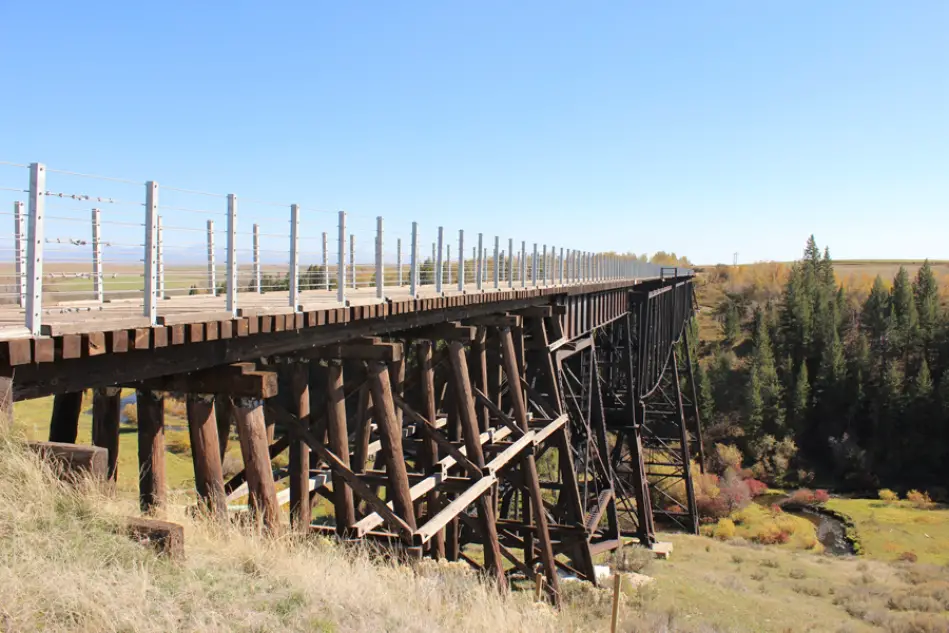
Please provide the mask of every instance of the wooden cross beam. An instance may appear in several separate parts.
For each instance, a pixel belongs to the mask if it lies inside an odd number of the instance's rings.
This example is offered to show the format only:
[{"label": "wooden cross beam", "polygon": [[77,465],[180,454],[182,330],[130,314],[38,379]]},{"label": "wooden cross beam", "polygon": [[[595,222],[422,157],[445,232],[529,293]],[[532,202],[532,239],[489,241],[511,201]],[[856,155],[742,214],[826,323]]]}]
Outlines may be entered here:
[{"label": "wooden cross beam", "polygon": [[520,327],[522,323],[522,316],[514,314],[507,314],[505,315],[488,315],[470,318],[465,320],[465,323],[482,327],[493,327],[497,328],[508,327]]},{"label": "wooden cross beam", "polygon": [[338,344],[301,350],[293,355],[299,358],[318,359],[337,359],[371,361],[393,362],[403,360],[403,351],[401,343],[383,343],[372,340],[364,341]]},{"label": "wooden cross beam", "polygon": [[155,391],[207,394],[223,393],[237,397],[261,399],[271,398],[278,393],[277,373],[266,371],[257,371],[254,363],[238,363],[184,374],[177,374],[126,385],[132,388]]},{"label": "wooden cross beam", "polygon": [[474,340],[476,336],[476,328],[472,326],[462,325],[457,322],[448,322],[411,331],[412,337],[417,339],[440,340],[447,340],[465,342],[470,342]]}]

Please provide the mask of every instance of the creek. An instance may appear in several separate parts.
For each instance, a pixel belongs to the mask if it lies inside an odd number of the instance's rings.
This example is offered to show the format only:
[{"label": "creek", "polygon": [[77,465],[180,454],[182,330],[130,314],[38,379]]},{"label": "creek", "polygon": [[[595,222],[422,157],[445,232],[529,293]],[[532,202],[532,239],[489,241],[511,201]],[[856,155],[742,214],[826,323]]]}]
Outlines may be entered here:
[{"label": "creek", "polygon": [[[781,509],[792,515],[803,517],[815,525],[818,540],[824,547],[825,552],[834,555],[850,555],[854,553],[852,544],[846,539],[846,527],[842,521],[830,515],[808,508],[797,510]],[[787,499],[787,495],[781,494],[767,494],[759,496],[754,499],[755,503],[768,508]]]}]

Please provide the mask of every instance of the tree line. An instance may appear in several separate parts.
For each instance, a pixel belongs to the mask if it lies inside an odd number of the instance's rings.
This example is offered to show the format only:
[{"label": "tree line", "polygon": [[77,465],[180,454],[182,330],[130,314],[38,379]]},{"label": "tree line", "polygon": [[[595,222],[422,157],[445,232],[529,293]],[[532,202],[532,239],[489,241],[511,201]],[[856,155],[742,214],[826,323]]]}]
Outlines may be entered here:
[{"label": "tree line", "polygon": [[712,441],[726,441],[739,447],[757,476],[779,482],[808,484],[816,476],[839,487],[874,488],[881,486],[941,488],[949,481],[949,311],[940,303],[939,288],[928,260],[913,277],[901,266],[889,287],[878,275],[866,299],[858,302],[837,280],[828,248],[821,252],[812,236],[807,242],[802,259],[791,266],[784,287],[775,299],[759,300],[752,291],[726,292],[715,311],[724,338],[696,368],[699,402]]}]

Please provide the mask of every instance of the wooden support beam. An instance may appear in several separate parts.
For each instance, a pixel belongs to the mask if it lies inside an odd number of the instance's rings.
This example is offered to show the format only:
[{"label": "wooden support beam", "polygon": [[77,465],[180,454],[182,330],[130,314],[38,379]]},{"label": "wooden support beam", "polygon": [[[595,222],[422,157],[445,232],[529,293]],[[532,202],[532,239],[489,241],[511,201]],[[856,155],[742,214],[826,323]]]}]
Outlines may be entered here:
[{"label": "wooden support beam", "polygon": [[107,451],[100,447],[78,445],[69,443],[49,442],[30,442],[28,446],[59,469],[61,477],[68,481],[87,476],[91,477],[96,480],[102,481],[106,479],[108,459]]},{"label": "wooden support beam", "polygon": [[392,362],[400,360],[404,357],[401,343],[384,343],[361,340],[356,342],[338,344],[301,350],[294,355],[299,358],[332,360],[336,359]]},{"label": "wooden support beam", "polygon": [[497,478],[492,475],[488,475],[478,480],[470,487],[458,495],[440,511],[417,530],[415,534],[415,543],[421,546],[446,526],[449,522],[486,493],[497,483]]},{"label": "wooden support beam", "polygon": [[156,391],[196,393],[208,394],[225,393],[233,397],[241,397],[251,399],[265,399],[275,396],[278,391],[278,382],[276,373],[267,371],[257,371],[254,363],[238,363],[189,373],[167,376],[142,382],[134,386],[138,388],[150,389]]},{"label": "wooden support beam", "polygon": [[318,440],[315,434],[301,424],[295,416],[282,410],[275,409],[275,417],[304,439],[313,451],[326,461],[332,469],[338,470],[352,488],[354,493],[367,502],[393,528],[398,530],[404,537],[410,539],[414,529],[410,528],[406,522],[392,511],[370,488],[361,482],[356,474],[344,465],[340,458],[324,446],[322,442]]},{"label": "wooden support beam", "polygon": [[521,325],[522,317],[518,315],[514,314],[501,315],[497,314],[490,314],[466,319],[464,323],[484,327],[490,327],[494,328],[503,327],[518,327]]},{"label": "wooden support beam", "polygon": [[412,331],[412,336],[417,339],[436,340],[467,342],[474,340],[476,333],[476,327],[462,325],[457,322],[448,322],[413,330]]},{"label": "wooden support beam", "polygon": [[[541,560],[544,568],[551,598],[556,602],[559,598],[559,578],[557,574],[544,505],[534,456],[532,452],[525,455],[522,462],[522,469],[525,486],[528,491],[539,543]],[[515,421],[526,433],[529,427],[526,406],[521,389],[517,388],[521,381],[520,369],[517,360],[517,352],[511,331],[507,328],[500,328],[499,333],[503,363],[509,386],[509,393]]]},{"label": "wooden support beam", "polygon": [[357,406],[357,415],[355,435],[355,444],[353,454],[353,470],[357,473],[365,471],[369,455],[369,448],[371,432],[371,425],[372,397],[368,383],[364,383],[359,389],[359,400]]},{"label": "wooden support beam", "polygon": [[163,393],[146,390],[137,390],[136,395],[138,426],[139,495],[142,512],[153,512],[163,506],[166,500],[164,427],[164,397]]},{"label": "wooden support beam", "polygon": [[226,517],[227,512],[222,463],[215,410],[214,396],[187,394],[186,406],[195,478],[195,486],[198,497],[210,514],[218,518]]},{"label": "wooden support beam", "polygon": [[[470,344],[469,370],[473,380],[473,389],[479,390],[483,393],[487,391],[488,372],[486,351],[487,329],[483,327],[478,327],[475,340]],[[483,404],[475,407],[477,417],[479,432],[485,431],[488,427],[490,420],[489,409]]]},{"label": "wooden support beam", "polygon": [[[298,438],[291,438],[289,448],[289,480],[291,526],[299,531],[307,530],[312,518],[312,509],[310,499],[310,450],[306,442]],[[303,425],[310,425],[309,364],[299,363],[290,364],[290,379],[292,394],[292,402],[295,407],[295,413]]]},{"label": "wooden support beam", "polygon": [[106,449],[108,453],[108,479],[114,483],[117,478],[117,462],[119,447],[119,437],[121,413],[121,390],[117,388],[99,388],[94,390],[93,401],[92,441],[94,445]]},{"label": "wooden support beam", "polygon": [[275,484],[269,455],[262,401],[250,398],[236,398],[234,404],[234,416],[240,442],[249,492],[249,504],[266,529],[272,533],[279,532],[279,507],[277,502]]},{"label": "wooden support beam", "polygon": [[412,409],[403,401],[399,397],[393,396],[394,404],[409,416],[409,418],[421,426],[426,436],[432,440],[445,452],[450,455],[456,460],[456,464],[462,467],[472,476],[477,478],[483,475],[482,469],[468,459],[465,454],[453,445],[450,441],[443,437],[437,427]]},{"label": "wooden support beam", "polygon": [[[428,420],[435,420],[437,415],[434,382],[433,343],[428,340],[420,340],[416,346],[419,374],[419,381],[423,411]],[[428,473],[434,472],[438,458],[438,446],[433,438],[423,435],[422,464]],[[437,559],[445,558],[445,530],[440,530],[434,535],[431,548],[433,557]],[[439,504],[439,496],[437,491],[433,490],[427,495],[426,504],[426,520],[433,517]]]},{"label": "wooden support beam", "polygon": [[[327,399],[327,427],[331,451],[338,456],[342,465],[348,469],[350,465],[344,386],[343,367],[340,361],[331,361],[329,365],[326,391]],[[337,533],[341,536],[347,535],[356,521],[353,494],[345,479],[339,471],[334,469],[332,473],[333,495]]]},{"label": "wooden support beam", "polygon": [[402,517],[411,530],[415,531],[416,523],[407,474],[407,469],[402,448],[402,433],[395,414],[387,365],[379,362],[369,364],[368,381],[372,395],[373,405],[378,430],[383,446],[383,456],[391,482],[390,488],[396,513]]},{"label": "wooden support beam", "polygon": [[83,393],[79,391],[55,395],[50,423],[49,441],[54,442],[72,444],[76,443],[78,432],[78,422],[81,411]]},{"label": "wooden support beam", "polygon": [[[465,355],[464,347],[459,341],[451,341],[448,346],[454,392],[467,456],[480,468],[484,467],[485,463],[477,425],[474,400]],[[494,577],[500,586],[506,586],[502,557],[499,547],[493,499],[489,494],[478,500],[478,514],[482,524],[485,565],[485,569]]]},{"label": "wooden support beam", "polygon": [[159,554],[172,560],[179,561],[183,560],[185,556],[184,541],[184,531],[181,525],[160,520],[133,517],[127,520],[126,528],[130,537],[145,545],[152,547]]}]

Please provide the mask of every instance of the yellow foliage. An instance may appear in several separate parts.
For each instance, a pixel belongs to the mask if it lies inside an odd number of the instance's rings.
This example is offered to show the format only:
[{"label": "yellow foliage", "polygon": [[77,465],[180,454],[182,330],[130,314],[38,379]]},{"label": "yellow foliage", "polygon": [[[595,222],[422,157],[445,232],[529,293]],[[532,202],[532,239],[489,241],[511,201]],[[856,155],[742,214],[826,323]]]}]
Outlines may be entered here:
[{"label": "yellow foliage", "polygon": [[727,518],[722,518],[717,523],[714,530],[714,537],[720,540],[729,540],[735,537],[736,531],[736,527],[734,522]]},{"label": "yellow foliage", "polygon": [[881,489],[878,493],[879,499],[887,503],[889,503],[897,501],[899,497],[896,493],[889,489]]}]

